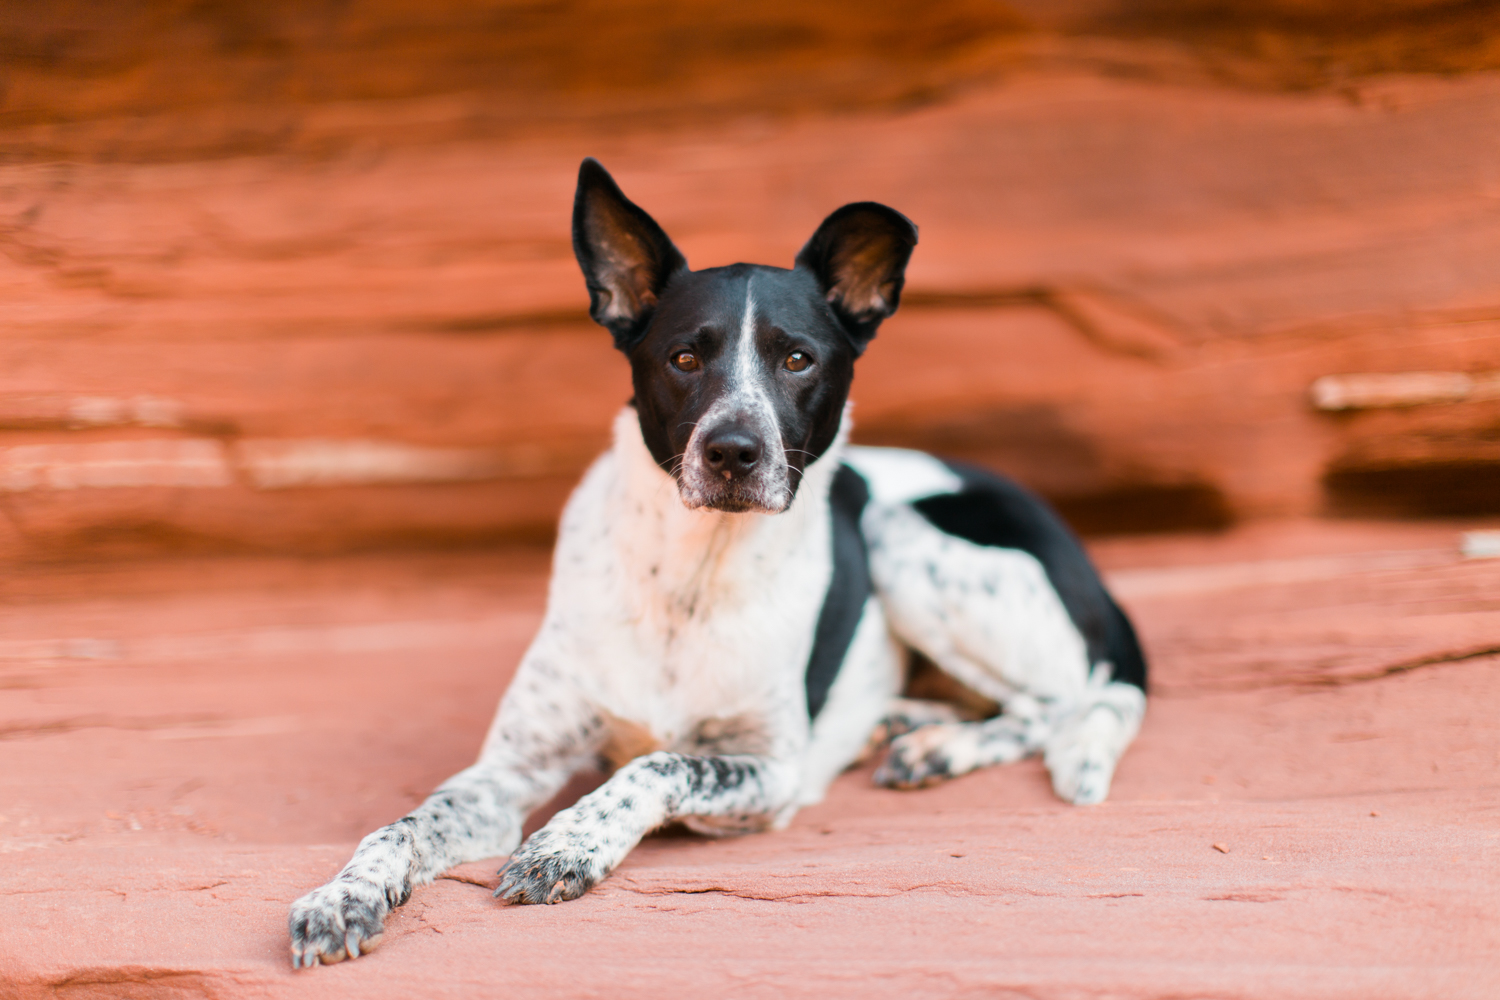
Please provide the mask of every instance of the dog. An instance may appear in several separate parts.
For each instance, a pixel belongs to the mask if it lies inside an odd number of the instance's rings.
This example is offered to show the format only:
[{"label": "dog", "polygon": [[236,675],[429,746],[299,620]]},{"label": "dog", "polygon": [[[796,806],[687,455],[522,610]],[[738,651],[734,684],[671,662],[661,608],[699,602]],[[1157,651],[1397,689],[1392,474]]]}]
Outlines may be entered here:
[{"label": "dog", "polygon": [[[513,903],[554,903],[576,898],[605,878],[648,831],[674,821],[711,836],[781,828],[863,754],[877,730],[889,745],[874,781],[890,788],[916,787],[1041,752],[1058,796],[1079,805],[1102,801],[1145,712],[1146,663],[1130,622],[1112,599],[1074,536],[1042,501],[1002,477],[912,451],[849,446],[849,397],[854,363],[898,304],[918,229],[897,211],[871,201],[845,205],[824,220],[789,269],[743,264],[693,271],[659,224],[626,197],[602,166],[590,158],[580,168],[571,226],[594,317],[631,361],[634,397],[615,420],[613,445],[588,471],[562,513],[544,619],[497,711],[477,763],[447,780],[417,810],[366,837],[334,880],[295,901],[288,919],[294,968],[358,957],[379,943],[385,917],[419,886],[455,864],[510,854],[495,895]],[[964,719],[952,706],[899,698],[909,657],[915,654],[1001,709],[989,718]],[[618,766],[606,781],[520,844],[523,819],[602,755]]]}]

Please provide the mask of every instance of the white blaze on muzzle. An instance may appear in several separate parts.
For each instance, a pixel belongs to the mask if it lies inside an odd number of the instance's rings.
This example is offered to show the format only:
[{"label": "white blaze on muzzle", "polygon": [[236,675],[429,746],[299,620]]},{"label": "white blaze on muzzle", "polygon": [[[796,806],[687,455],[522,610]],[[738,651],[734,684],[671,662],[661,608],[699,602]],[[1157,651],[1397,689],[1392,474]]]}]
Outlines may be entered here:
[{"label": "white blaze on muzzle", "polygon": [[[785,510],[791,503],[793,491],[783,442],[768,384],[775,373],[768,371],[756,347],[756,308],[751,277],[747,277],[746,297],[742,319],[734,342],[725,346],[733,361],[719,397],[713,400],[697,423],[686,446],[679,485],[680,498],[689,508],[714,507],[775,513]],[[760,456],[751,472],[740,478],[726,477],[709,466],[706,451],[708,440],[727,424],[735,425],[759,438],[762,446]]]}]

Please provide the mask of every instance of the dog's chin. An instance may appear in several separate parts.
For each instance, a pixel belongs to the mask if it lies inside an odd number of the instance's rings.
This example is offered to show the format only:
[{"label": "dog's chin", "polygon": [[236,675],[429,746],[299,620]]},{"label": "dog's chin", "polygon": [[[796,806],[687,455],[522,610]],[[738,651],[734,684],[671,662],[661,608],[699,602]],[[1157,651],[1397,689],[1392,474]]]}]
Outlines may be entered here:
[{"label": "dog's chin", "polygon": [[775,514],[783,512],[792,504],[793,492],[789,486],[767,488],[756,480],[725,482],[714,479],[694,482],[684,478],[678,481],[679,496],[685,507],[697,510],[712,510],[730,513],[752,513]]}]

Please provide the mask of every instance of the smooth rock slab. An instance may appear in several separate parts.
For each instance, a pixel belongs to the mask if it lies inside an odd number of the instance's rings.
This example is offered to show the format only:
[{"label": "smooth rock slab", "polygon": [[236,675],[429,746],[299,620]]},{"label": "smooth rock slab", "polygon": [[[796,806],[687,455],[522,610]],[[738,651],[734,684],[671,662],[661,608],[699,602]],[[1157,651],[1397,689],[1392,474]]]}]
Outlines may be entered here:
[{"label": "smooth rock slab", "polygon": [[[1421,633],[1440,652],[1454,625],[1489,630],[1500,561],[1459,561],[1456,526],[1394,527],[1308,523],[1098,546],[1159,662],[1162,689],[1105,805],[1082,810],[1057,803],[1036,760],[906,794],[872,788],[867,767],[849,773],[785,832],[719,841],[669,833],[649,839],[595,892],[560,907],[506,907],[490,898],[499,859],[464,866],[422,889],[391,919],[380,951],[356,962],[292,973],[287,956],[286,905],[337,871],[361,834],[394,817],[473,755],[492,707],[536,620],[545,566],[538,553],[378,556],[323,561],[241,560],[48,570],[0,587],[0,852],[0,997],[37,997],[933,996],[950,997],[1491,997],[1500,993],[1500,657],[1442,661],[1377,678],[1319,685],[1301,637],[1314,613],[1357,654]],[[1264,665],[1253,687],[1214,683],[1221,670],[1235,677],[1245,644],[1259,644]],[[1457,605],[1428,615],[1434,579]],[[1227,652],[1190,656],[1228,634]]]}]

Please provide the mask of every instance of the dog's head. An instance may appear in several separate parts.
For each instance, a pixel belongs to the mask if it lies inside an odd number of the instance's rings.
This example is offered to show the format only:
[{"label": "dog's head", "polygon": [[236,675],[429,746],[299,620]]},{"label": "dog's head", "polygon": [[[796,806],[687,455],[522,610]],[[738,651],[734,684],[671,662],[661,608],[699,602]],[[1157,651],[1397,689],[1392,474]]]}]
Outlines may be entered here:
[{"label": "dog's head", "polygon": [[805,468],[834,442],[851,382],[854,363],[884,320],[896,310],[918,229],[899,212],[872,202],[848,204],[828,216],[796,257],[794,269],[744,264],[694,271],[655,220],[625,197],[608,173],[592,158],[580,167],[573,219],[573,244],[590,293],[592,318],[612,332],[616,346],[630,357],[639,424],[652,457],[676,479],[681,499],[689,507],[738,512],[783,512],[791,503]]}]

